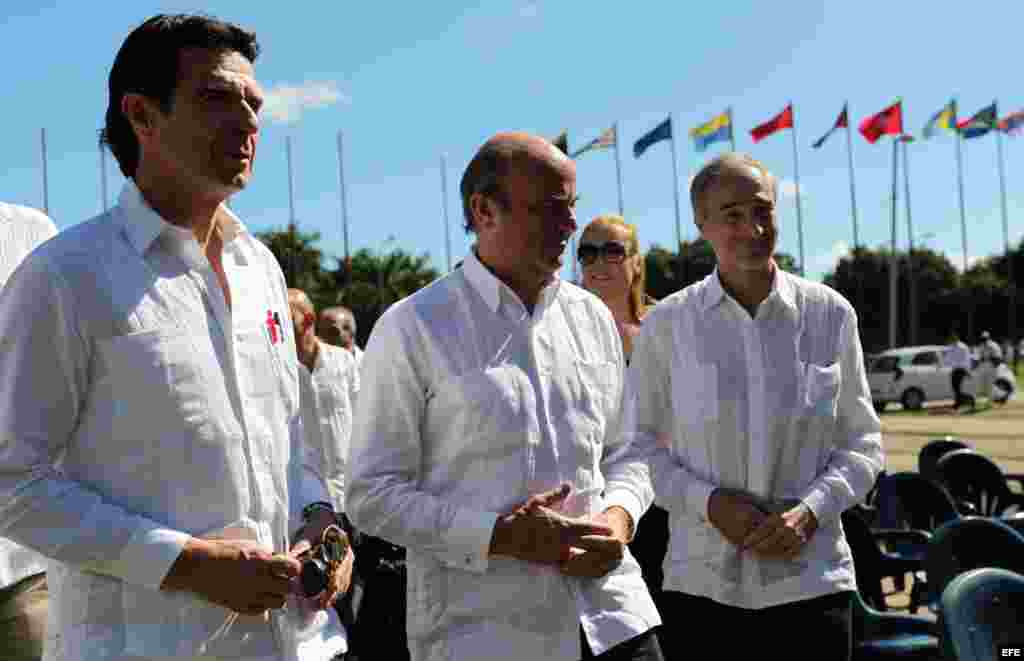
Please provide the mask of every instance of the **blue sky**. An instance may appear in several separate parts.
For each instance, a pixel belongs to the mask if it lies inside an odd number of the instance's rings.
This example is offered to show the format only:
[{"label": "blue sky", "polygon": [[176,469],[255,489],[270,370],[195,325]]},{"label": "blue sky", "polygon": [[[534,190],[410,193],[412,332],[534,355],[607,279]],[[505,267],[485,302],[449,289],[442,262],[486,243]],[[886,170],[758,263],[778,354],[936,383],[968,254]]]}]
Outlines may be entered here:
[{"label": "blue sky", "polygon": [[[753,145],[747,131],[794,102],[802,184],[807,275],[819,279],[853,243],[845,137],[838,133],[820,150],[810,149],[848,99],[854,124],[902,96],[906,129],[916,132],[954,95],[964,115],[998,99],[1001,115],[1024,108],[1024,95],[1012,53],[1024,20],[1024,3],[996,2],[985,15],[941,10],[934,2],[714,3],[539,1],[356,3],[96,3],[7,0],[0,6],[0,52],[6,101],[0,108],[0,200],[42,207],[40,128],[47,128],[50,213],[62,230],[101,211],[99,155],[94,141],[106,107],[106,77],[118,46],[132,28],[153,13],[201,10],[254,28],[264,48],[255,72],[274,100],[263,121],[256,179],[232,206],[254,230],[285,226],[289,217],[285,138],[292,135],[296,215],[301,229],[321,231],[324,252],[343,254],[335,133],[342,129],[352,250],[393,246],[429,255],[441,270],[446,266],[439,159],[446,155],[453,260],[468,251],[457,188],[463,169],[478,145],[497,130],[520,129],[553,136],[566,127],[574,149],[619,121],[626,217],[639,224],[642,244],[674,245],[675,225],[669,144],[659,143],[634,160],[631,144],[671,113],[676,127],[683,237],[695,236],[686,188],[690,176],[720,145],[697,155],[684,132],[732,105],[739,149],[753,154],[785,181],[794,179],[791,137],[784,131]],[[944,252],[959,266],[962,256],[952,135],[910,145],[912,213],[917,241]],[[965,143],[965,192],[971,260],[1003,250],[995,142],[991,135]],[[871,145],[854,135],[861,243],[875,247],[889,240],[890,140]],[[614,154],[604,150],[579,158],[579,224],[617,207]],[[1024,237],[1024,137],[1004,139],[1011,240]],[[797,255],[796,216],[791,194],[780,199],[781,250]],[[112,157],[108,161],[109,196],[113,201],[122,182]],[[906,222],[901,209],[898,241],[906,247]]]}]

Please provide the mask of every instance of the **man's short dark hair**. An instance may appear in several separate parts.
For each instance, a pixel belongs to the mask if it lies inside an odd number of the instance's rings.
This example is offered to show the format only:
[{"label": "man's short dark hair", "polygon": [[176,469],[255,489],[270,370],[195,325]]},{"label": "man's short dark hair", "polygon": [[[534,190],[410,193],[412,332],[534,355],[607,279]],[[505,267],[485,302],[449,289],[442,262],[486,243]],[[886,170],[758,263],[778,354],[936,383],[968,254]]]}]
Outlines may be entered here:
[{"label": "man's short dark hair", "polygon": [[182,14],[174,15],[159,14],[148,19],[128,35],[117,54],[109,76],[109,101],[105,119],[105,127],[100,133],[100,144],[108,146],[115,157],[123,174],[128,178],[134,177],[139,161],[139,144],[131,124],[121,111],[122,99],[126,93],[138,93],[156,100],[164,113],[171,112],[174,93],[180,76],[179,66],[180,52],[188,47],[236,51],[253,63],[259,54],[259,47],[254,33],[236,25],[207,16]]},{"label": "man's short dark hair", "polygon": [[475,232],[471,200],[473,194],[483,194],[493,198],[500,202],[501,189],[499,183],[508,173],[509,157],[506,148],[499,144],[486,143],[477,153],[468,165],[460,182],[460,189],[462,200],[465,225],[464,229],[467,234]]}]

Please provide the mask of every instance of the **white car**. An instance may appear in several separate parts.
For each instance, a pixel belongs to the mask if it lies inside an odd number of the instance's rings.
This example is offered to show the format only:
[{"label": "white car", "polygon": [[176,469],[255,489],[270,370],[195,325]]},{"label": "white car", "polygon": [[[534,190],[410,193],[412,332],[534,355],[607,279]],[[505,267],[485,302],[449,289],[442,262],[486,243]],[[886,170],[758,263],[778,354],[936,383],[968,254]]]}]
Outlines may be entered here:
[{"label": "white car", "polygon": [[954,399],[951,381],[952,368],[945,366],[942,357],[946,347],[937,344],[925,346],[907,347],[888,350],[875,356],[868,366],[868,377],[872,398],[876,409],[882,411],[889,402],[901,403],[905,409],[918,410],[928,401]]},{"label": "white car", "polygon": [[[945,365],[942,357],[946,347],[942,345],[926,345],[893,349],[874,355],[868,364],[868,378],[873,402],[877,411],[882,411],[888,403],[899,402],[905,409],[918,410],[928,401],[954,399],[951,378],[952,368]],[[981,395],[977,391],[987,386],[992,390],[984,396],[996,403],[1002,403],[1016,394],[1016,380],[1006,364],[1002,363],[996,366],[984,362],[976,365],[963,382],[963,391],[967,394]]]}]

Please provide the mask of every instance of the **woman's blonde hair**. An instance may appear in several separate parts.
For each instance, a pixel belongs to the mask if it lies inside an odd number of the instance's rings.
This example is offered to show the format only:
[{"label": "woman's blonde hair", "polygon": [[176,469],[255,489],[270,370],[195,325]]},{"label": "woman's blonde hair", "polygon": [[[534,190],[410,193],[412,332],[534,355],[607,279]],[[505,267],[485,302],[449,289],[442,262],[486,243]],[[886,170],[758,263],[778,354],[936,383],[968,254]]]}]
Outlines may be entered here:
[{"label": "woman's blonde hair", "polygon": [[645,261],[640,253],[640,247],[637,227],[633,224],[627,223],[622,216],[615,214],[606,214],[595,217],[586,227],[581,237],[592,228],[616,228],[625,230],[627,235],[626,243],[627,249],[627,260],[639,255],[639,260],[634,260],[638,265],[635,271],[629,294],[630,309],[636,320],[642,320],[648,309],[650,300],[645,291]]}]

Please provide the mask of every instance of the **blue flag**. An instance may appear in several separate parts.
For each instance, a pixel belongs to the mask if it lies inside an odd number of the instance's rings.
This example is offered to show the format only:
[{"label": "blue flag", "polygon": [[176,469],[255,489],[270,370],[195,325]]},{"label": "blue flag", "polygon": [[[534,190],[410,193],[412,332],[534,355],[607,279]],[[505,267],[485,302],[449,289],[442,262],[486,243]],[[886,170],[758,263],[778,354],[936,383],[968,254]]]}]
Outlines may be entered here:
[{"label": "blue flag", "polygon": [[672,132],[671,117],[669,117],[652,130],[640,138],[635,142],[633,150],[635,158],[639,158],[650,146],[660,141],[672,138]]}]

